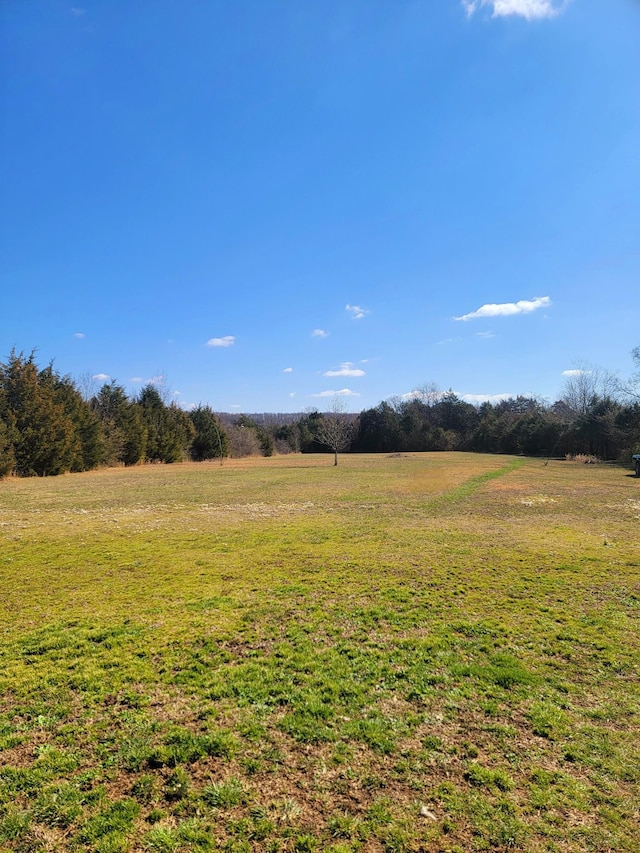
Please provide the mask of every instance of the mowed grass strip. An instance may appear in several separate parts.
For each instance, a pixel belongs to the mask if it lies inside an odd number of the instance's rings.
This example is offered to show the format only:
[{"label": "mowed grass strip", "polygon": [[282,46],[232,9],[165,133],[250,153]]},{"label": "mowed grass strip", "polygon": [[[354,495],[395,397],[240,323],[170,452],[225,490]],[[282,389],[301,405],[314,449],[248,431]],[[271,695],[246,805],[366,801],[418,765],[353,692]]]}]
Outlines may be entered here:
[{"label": "mowed grass strip", "polygon": [[637,533],[640,499],[637,482],[619,468],[464,454],[411,454],[404,456],[343,456],[335,469],[328,456],[294,456],[216,464],[161,466],[0,483],[0,850],[314,851],[637,850],[639,758],[638,751],[640,567]]}]

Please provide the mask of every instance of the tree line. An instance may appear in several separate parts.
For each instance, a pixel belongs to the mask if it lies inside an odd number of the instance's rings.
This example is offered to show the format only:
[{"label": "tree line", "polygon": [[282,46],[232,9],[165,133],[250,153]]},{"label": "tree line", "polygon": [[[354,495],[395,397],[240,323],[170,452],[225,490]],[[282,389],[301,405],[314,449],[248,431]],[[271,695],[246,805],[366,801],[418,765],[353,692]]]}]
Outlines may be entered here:
[{"label": "tree line", "polygon": [[586,364],[568,373],[560,398],[550,405],[534,397],[523,396],[475,405],[463,400],[451,390],[443,392],[433,383],[407,396],[384,401],[351,417],[334,409],[331,413],[312,412],[303,416],[296,422],[274,428],[275,446],[281,453],[288,449],[305,452],[333,451],[374,452],[467,451],[550,457],[582,456],[611,461],[628,461],[633,453],[640,453],[640,346],[631,353],[637,371],[626,383],[607,372]]},{"label": "tree line", "polygon": [[441,392],[433,383],[404,398],[395,398],[356,414],[345,413],[337,400],[330,412],[310,411],[278,420],[275,416],[219,415],[203,404],[188,412],[165,400],[157,387],[149,383],[133,398],[115,381],[104,384],[96,394],[84,395],[72,377],[60,375],[51,365],[39,369],[34,354],[12,352],[5,363],[0,363],[0,475],[45,476],[89,470],[101,466],[132,465],[157,462],[170,463],[187,459],[198,461],[235,456],[297,452],[306,453],[333,452],[336,465],[339,452],[402,452],[459,450],[549,457],[581,454],[606,460],[627,460],[640,450],[640,347],[631,353],[639,372],[625,384],[594,368],[576,370],[567,378],[561,398],[552,404],[524,396],[473,406],[451,391]]},{"label": "tree line", "polygon": [[227,435],[218,418],[208,406],[200,406],[188,413],[173,403],[166,405],[156,387],[147,384],[133,400],[117,382],[104,383],[98,393],[86,399],[75,382],[68,376],[62,376],[50,365],[43,369],[38,368],[33,353],[28,356],[12,351],[6,363],[0,363],[0,477],[13,473],[20,476],[44,476],[89,470],[100,466],[133,465],[145,462],[171,463],[188,458],[198,461],[228,455],[229,447]]},{"label": "tree line", "polygon": [[427,451],[458,450],[551,457],[584,455],[604,460],[627,460],[640,444],[640,404],[622,404],[611,398],[593,398],[582,413],[569,409],[563,400],[549,406],[533,398],[519,396],[492,404],[487,402],[475,407],[448,391],[432,403],[419,396],[395,406],[385,402],[360,414],[358,434],[354,440],[353,449],[363,451]]}]

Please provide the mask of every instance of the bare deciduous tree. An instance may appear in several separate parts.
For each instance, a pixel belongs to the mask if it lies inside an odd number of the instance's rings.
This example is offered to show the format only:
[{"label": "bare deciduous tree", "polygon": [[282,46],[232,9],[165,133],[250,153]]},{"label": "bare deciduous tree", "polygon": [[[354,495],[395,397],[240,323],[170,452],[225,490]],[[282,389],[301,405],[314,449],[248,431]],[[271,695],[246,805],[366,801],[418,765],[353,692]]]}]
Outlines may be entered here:
[{"label": "bare deciduous tree", "polygon": [[566,409],[568,414],[573,417],[587,414],[592,407],[597,401],[615,396],[618,382],[611,372],[585,362],[577,362],[573,369],[565,372],[565,379],[560,400]]},{"label": "bare deciduous tree", "polygon": [[75,383],[82,396],[85,401],[89,401],[96,395],[98,388],[98,379],[88,371],[84,371],[80,376],[75,379]]},{"label": "bare deciduous tree", "polygon": [[640,346],[636,346],[631,352],[632,360],[637,370],[626,380],[621,380],[618,384],[618,391],[622,397],[632,402],[636,402],[640,401]]},{"label": "bare deciduous tree", "polygon": [[334,466],[338,466],[338,453],[348,449],[354,433],[355,422],[352,416],[347,413],[344,401],[338,397],[335,397],[328,413],[324,414],[320,420],[315,436],[316,440],[332,450],[334,454]]},{"label": "bare deciduous tree", "polygon": [[239,458],[249,456],[256,456],[261,455],[260,443],[255,430],[246,426],[234,424],[225,425],[225,431],[227,435],[230,447],[230,455],[234,458]]}]

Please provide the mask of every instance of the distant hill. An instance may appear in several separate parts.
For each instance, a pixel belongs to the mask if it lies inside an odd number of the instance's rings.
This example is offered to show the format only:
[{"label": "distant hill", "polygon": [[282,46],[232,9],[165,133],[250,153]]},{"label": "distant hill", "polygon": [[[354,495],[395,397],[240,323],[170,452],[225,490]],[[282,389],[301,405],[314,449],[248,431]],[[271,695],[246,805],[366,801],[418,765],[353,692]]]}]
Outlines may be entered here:
[{"label": "distant hill", "polygon": [[[309,411],[305,412],[291,413],[255,413],[239,412],[235,413],[221,412],[216,412],[222,423],[228,424],[232,424],[242,415],[254,421],[255,423],[265,427],[276,427],[298,422],[309,415]],[[348,413],[350,417],[356,418],[359,413]],[[319,412],[323,415],[329,415],[329,412]]]}]

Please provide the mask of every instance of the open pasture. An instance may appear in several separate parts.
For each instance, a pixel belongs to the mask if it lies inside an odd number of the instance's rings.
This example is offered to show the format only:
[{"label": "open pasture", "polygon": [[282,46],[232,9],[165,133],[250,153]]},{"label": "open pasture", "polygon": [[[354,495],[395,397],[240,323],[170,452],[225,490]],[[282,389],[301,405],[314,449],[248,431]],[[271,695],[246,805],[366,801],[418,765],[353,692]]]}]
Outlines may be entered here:
[{"label": "open pasture", "polygon": [[640,834],[640,632],[640,483],[618,467],[445,453],[401,456],[343,456],[335,469],[330,456],[301,456],[109,470],[56,478],[0,481],[0,851],[230,851],[373,853],[411,851],[636,851]]}]

